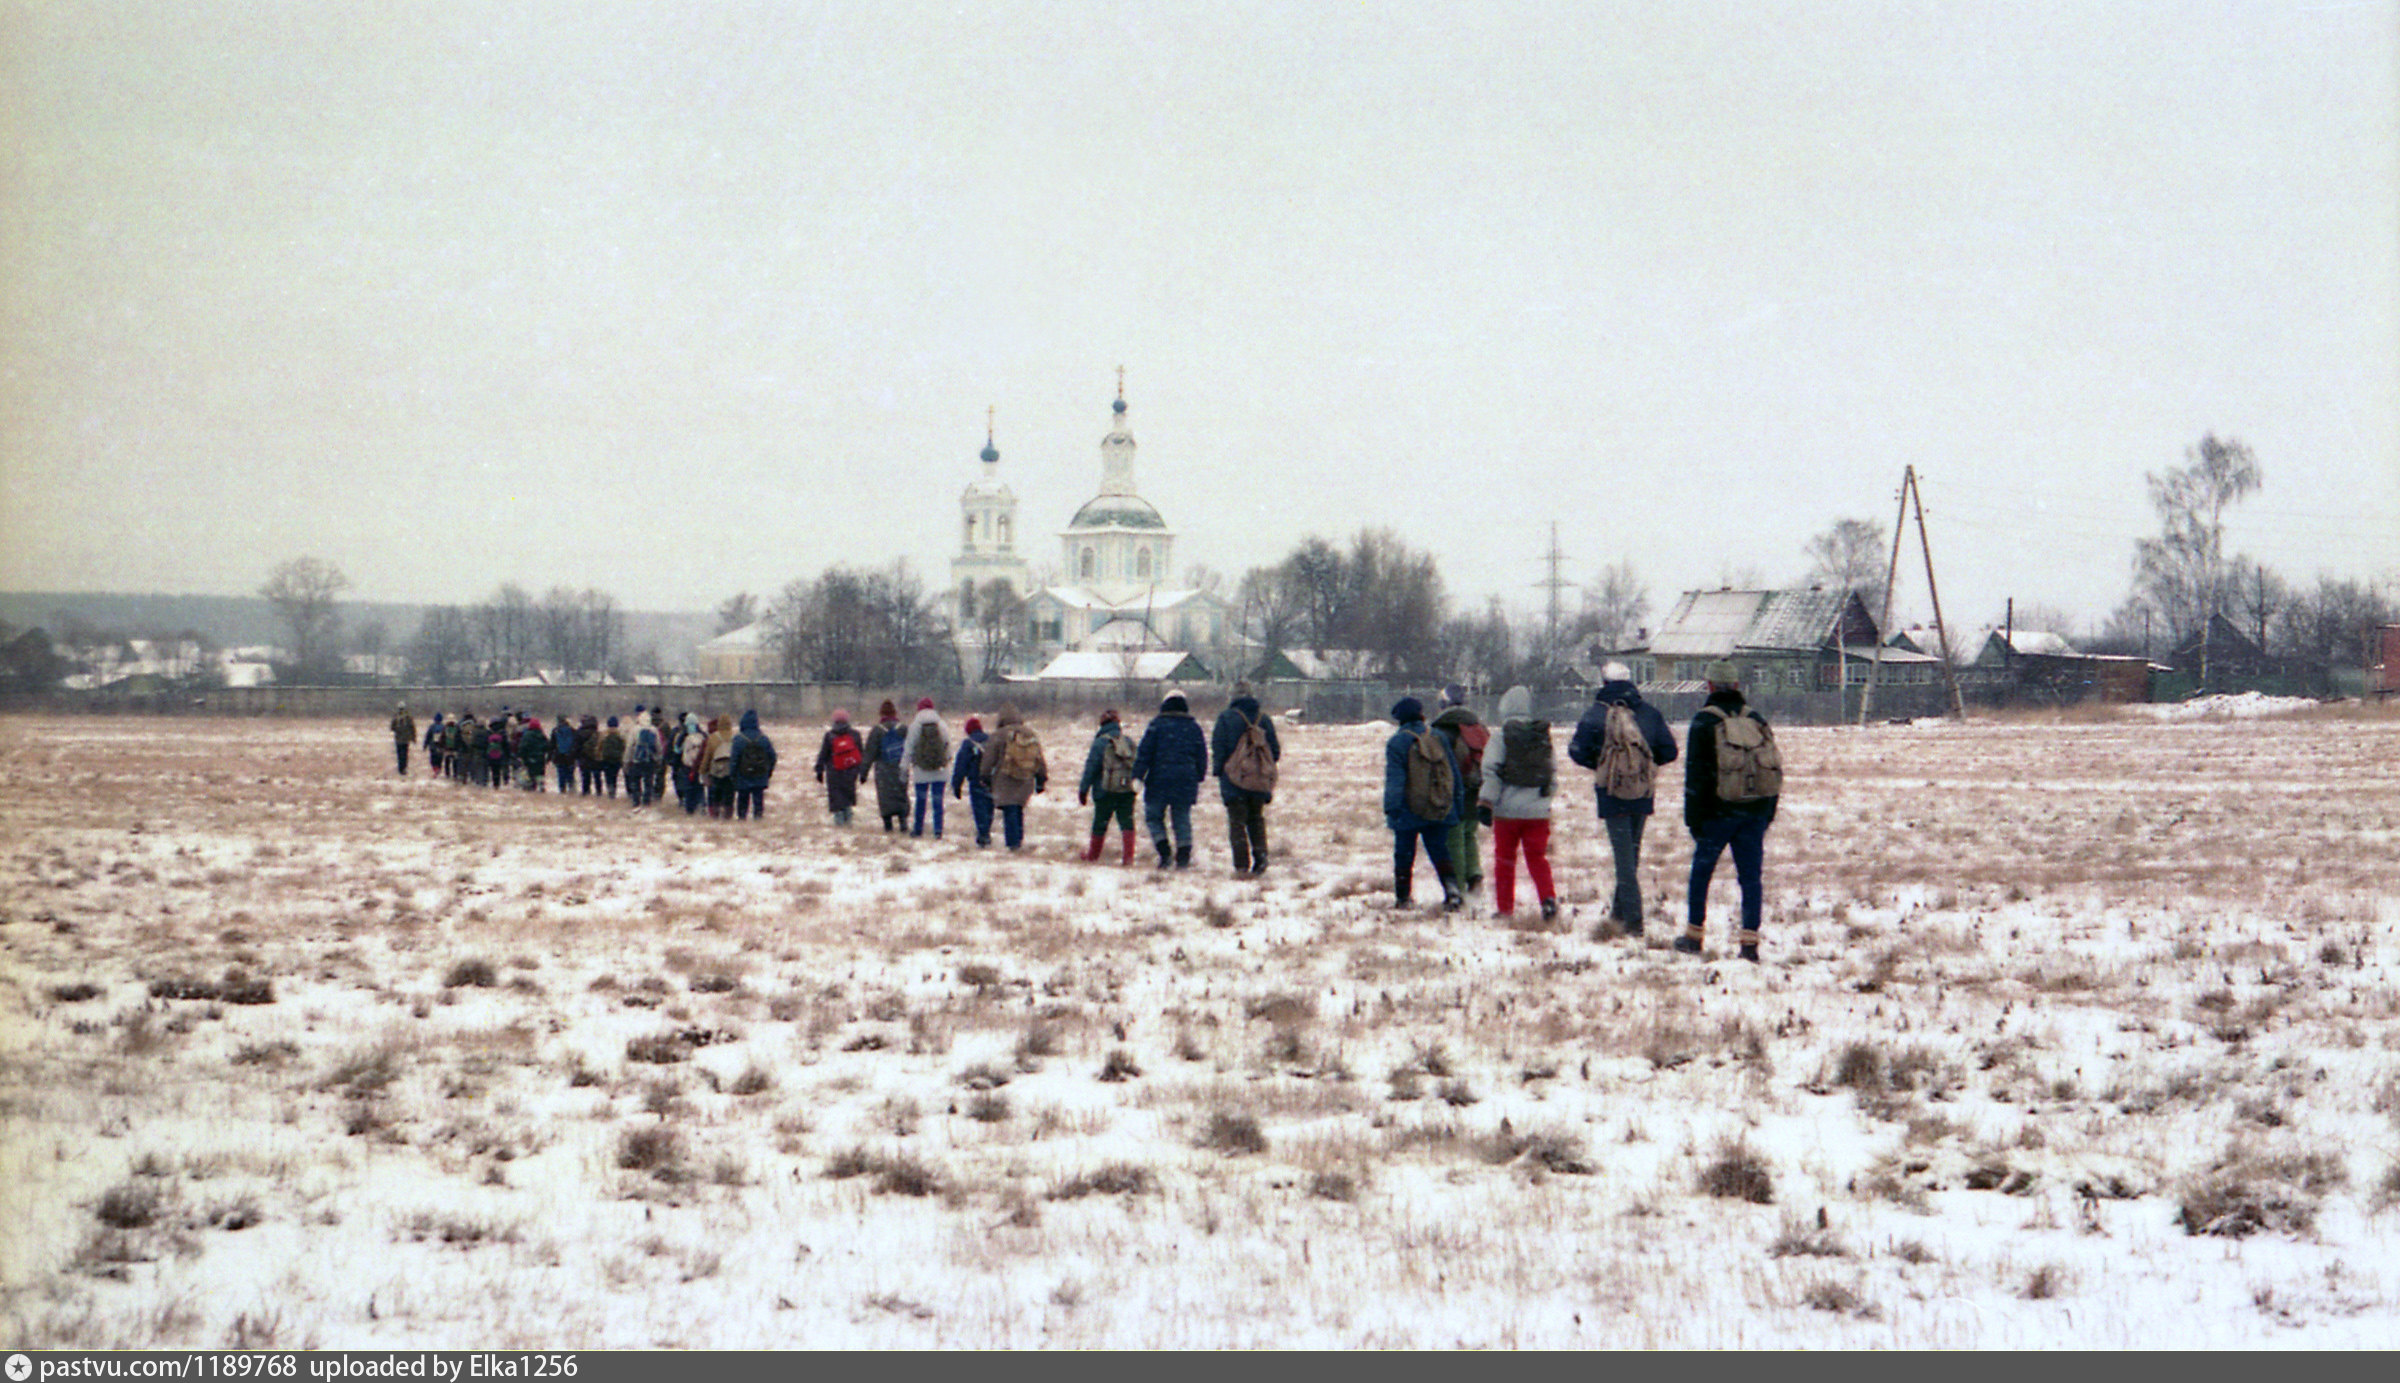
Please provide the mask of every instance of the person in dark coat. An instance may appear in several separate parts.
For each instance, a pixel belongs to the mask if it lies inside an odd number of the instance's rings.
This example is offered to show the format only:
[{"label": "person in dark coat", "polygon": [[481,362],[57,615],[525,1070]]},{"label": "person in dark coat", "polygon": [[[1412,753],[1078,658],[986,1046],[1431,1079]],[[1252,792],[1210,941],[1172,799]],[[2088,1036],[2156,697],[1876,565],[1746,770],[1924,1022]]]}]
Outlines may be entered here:
[{"label": "person in dark coat", "polygon": [[776,764],[777,756],[772,740],[762,732],[756,710],[747,708],[741,715],[738,728],[731,742],[733,767],[732,784],[735,819],[764,818],[764,796]]},{"label": "person in dark coat", "polygon": [[1763,839],[1777,812],[1777,796],[1746,802],[1726,802],[1719,795],[1717,758],[1721,728],[1730,717],[1745,716],[1765,726],[1765,718],[1747,706],[1739,685],[1738,668],[1722,659],[1707,666],[1708,696],[1687,731],[1686,779],[1683,815],[1695,841],[1685,933],[1674,944],[1679,952],[1698,953],[1702,948],[1707,893],[1718,856],[1731,848],[1742,903],[1738,958],[1757,963],[1763,908]]},{"label": "person in dark coat", "polygon": [[[1468,693],[1462,685],[1452,685],[1443,690],[1441,707],[1429,724],[1447,739],[1461,774],[1468,780],[1468,801],[1473,802],[1478,794],[1483,758],[1489,743],[1490,731],[1466,704]],[[1463,809],[1451,828],[1448,843],[1452,865],[1465,892],[1472,893],[1482,885],[1483,875],[1477,812]]]},{"label": "person in dark coat", "polygon": [[903,759],[905,732],[898,719],[897,707],[887,698],[879,707],[879,722],[867,732],[865,748],[874,777],[879,814],[887,832],[906,824],[909,811],[909,796]]},{"label": "person in dark coat", "polygon": [[1234,870],[1237,875],[1262,875],[1268,862],[1264,809],[1272,801],[1272,792],[1238,787],[1225,776],[1226,763],[1250,726],[1257,725],[1262,730],[1271,758],[1280,761],[1280,740],[1273,720],[1264,714],[1246,681],[1236,682],[1233,699],[1214,721],[1211,733],[1211,762],[1226,809]]},{"label": "person in dark coat", "polygon": [[1136,840],[1133,824],[1134,785],[1128,767],[1117,757],[1117,767],[1112,772],[1111,759],[1124,753],[1125,738],[1118,710],[1105,709],[1098,729],[1088,749],[1078,789],[1078,805],[1095,805],[1089,844],[1082,858],[1094,862],[1099,857],[1110,818],[1117,820],[1122,839],[1121,865],[1132,863]]},{"label": "person in dark coat", "polygon": [[[1411,901],[1414,861],[1420,841],[1443,890],[1443,910],[1456,912],[1465,905],[1448,850],[1449,828],[1455,824],[1464,807],[1464,788],[1446,737],[1426,726],[1422,703],[1414,697],[1403,697],[1391,710],[1398,727],[1385,747],[1384,808],[1387,826],[1395,835],[1394,869],[1395,907],[1406,907]],[[1429,735],[1451,764],[1452,796],[1446,812],[1437,817],[1422,816],[1410,809],[1407,798],[1407,760],[1421,737]]]},{"label": "person in dark coat", "polygon": [[575,764],[581,795],[594,795],[600,790],[599,743],[601,728],[596,714],[587,714],[582,716],[576,728],[574,740]]},{"label": "person in dark coat", "polygon": [[816,780],[826,787],[828,809],[835,823],[849,825],[856,800],[859,780],[869,767],[861,735],[851,724],[847,711],[836,707],[832,713],[830,726],[824,733],[814,769]]},{"label": "person in dark coat", "polygon": [[396,706],[390,725],[397,761],[397,774],[405,777],[407,770],[407,762],[411,746],[416,742],[416,726],[404,702]]},{"label": "person in dark coat", "polygon": [[[538,792],[545,790],[545,767],[555,755],[556,738],[544,732],[537,717],[528,716],[517,738],[517,746],[526,779],[525,789]],[[569,759],[561,759],[559,768],[560,792],[566,791]],[[559,729],[568,729],[562,721]]]},{"label": "person in dark coat", "polygon": [[990,739],[978,717],[969,715],[964,722],[961,741],[953,762],[949,786],[953,801],[964,797],[969,803],[975,830],[975,844],[980,848],[989,847],[995,808],[994,799],[981,771],[983,754]]},{"label": "person in dark coat", "polygon": [[[1159,856],[1157,868],[1189,868],[1192,853],[1191,808],[1196,802],[1200,783],[1209,775],[1207,739],[1190,714],[1185,694],[1172,690],[1162,701],[1159,713],[1147,726],[1137,751],[1134,778],[1144,785],[1144,821]],[[1169,843],[1169,817],[1172,821],[1173,847]]]},{"label": "person in dark coat", "polygon": [[[1613,660],[1602,667],[1603,684],[1576,726],[1568,747],[1568,759],[1583,768],[1597,770],[1604,745],[1607,720],[1611,706],[1623,706],[1631,713],[1656,767],[1662,768],[1677,759],[1678,748],[1662,714],[1643,699],[1633,682],[1629,666]],[[1641,937],[1645,929],[1638,868],[1642,836],[1654,806],[1654,795],[1623,799],[1612,795],[1605,784],[1595,783],[1597,814],[1607,834],[1614,862],[1615,884],[1610,921],[1626,935]]]},{"label": "person in dark coat", "polygon": [[426,762],[428,773],[437,778],[443,776],[446,763],[444,747],[448,729],[443,712],[436,711],[421,742],[426,752]]},{"label": "person in dark coat", "polygon": [[550,735],[550,758],[556,772],[559,792],[563,794],[572,791],[574,784],[577,738],[575,727],[568,716],[562,713]]}]

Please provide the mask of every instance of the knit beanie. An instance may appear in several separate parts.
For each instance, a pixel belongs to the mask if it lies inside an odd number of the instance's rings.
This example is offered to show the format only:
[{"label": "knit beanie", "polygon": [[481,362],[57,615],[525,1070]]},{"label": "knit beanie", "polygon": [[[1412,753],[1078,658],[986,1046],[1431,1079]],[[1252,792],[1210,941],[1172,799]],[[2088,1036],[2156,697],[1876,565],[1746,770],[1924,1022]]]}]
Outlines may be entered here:
[{"label": "knit beanie", "polygon": [[1423,719],[1424,711],[1421,701],[1417,697],[1409,696],[1400,699],[1392,708],[1392,717],[1396,722],[1404,723]]},{"label": "knit beanie", "polygon": [[1467,690],[1461,685],[1453,684],[1444,689],[1442,696],[1442,704],[1444,708],[1462,706],[1466,703],[1468,696]]},{"label": "knit beanie", "polygon": [[981,732],[982,727],[979,717],[970,715],[966,718],[963,728],[963,734],[972,735]]}]

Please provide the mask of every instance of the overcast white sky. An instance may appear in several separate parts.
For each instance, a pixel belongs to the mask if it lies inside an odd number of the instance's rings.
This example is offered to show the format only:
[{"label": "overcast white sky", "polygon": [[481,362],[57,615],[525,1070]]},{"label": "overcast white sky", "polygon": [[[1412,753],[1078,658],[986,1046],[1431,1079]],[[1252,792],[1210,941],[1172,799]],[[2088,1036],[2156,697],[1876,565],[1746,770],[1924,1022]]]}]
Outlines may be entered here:
[{"label": "overcast white sky", "polygon": [[333,558],[365,599],[472,602],[503,581],[600,587],[635,609],[694,608],[843,563],[906,557],[940,581],[990,405],[1035,558],[1095,485],[1117,366],[1126,367],[1142,488],[1180,532],[1179,559],[1238,573],[1303,537],[1383,523],[1439,556],[1455,596],[1532,603],[1551,519],[1576,579],[1630,558],[1657,601],[1739,572],[1797,578],[1808,536],[1851,514],[1888,522],[1902,466],[1921,472],[1947,614],[1981,620],[2012,595],[2096,619],[2124,596],[2132,538],[2152,528],[2142,480],[2214,430],[2255,448],[2266,487],[2233,516],[2232,542],[2291,575],[2400,576],[2400,0],[2179,3],[1306,4],[290,3],[0,5],[0,587],[242,594],[287,556]]}]

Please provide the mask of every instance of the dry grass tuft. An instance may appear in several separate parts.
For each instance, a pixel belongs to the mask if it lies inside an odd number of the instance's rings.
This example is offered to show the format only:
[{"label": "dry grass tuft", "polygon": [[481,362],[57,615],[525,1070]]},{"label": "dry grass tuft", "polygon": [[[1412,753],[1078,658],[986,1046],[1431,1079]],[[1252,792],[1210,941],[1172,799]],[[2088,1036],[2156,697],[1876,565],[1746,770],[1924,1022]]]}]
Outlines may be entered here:
[{"label": "dry grass tuft", "polygon": [[1257,1119],[1251,1115],[1219,1111],[1211,1115],[1209,1123],[1200,1140],[1200,1146],[1228,1155],[1238,1156],[1265,1152],[1270,1145]]},{"label": "dry grass tuft", "polygon": [[1762,1205],[1774,1203],[1773,1173],[1762,1155],[1743,1140],[1722,1145],[1701,1174],[1698,1184],[1703,1193],[1715,1198],[1739,1200]]},{"label": "dry grass tuft", "polygon": [[1148,1193],[1157,1189],[1157,1178],[1147,1167],[1120,1161],[1106,1164],[1092,1172],[1076,1174],[1053,1185],[1045,1198],[1054,1201],[1072,1201],[1091,1195],[1135,1195]]},{"label": "dry grass tuft", "polygon": [[497,969],[490,960],[478,957],[455,961],[445,972],[441,982],[443,988],[450,989],[465,987],[490,988],[498,982]]}]

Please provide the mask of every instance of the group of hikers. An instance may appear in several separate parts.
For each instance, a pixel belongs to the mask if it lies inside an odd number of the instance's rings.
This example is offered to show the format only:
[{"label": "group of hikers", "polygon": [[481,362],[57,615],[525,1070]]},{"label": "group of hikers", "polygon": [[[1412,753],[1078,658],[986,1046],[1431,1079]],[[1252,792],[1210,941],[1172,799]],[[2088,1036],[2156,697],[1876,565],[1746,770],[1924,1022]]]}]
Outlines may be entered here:
[{"label": "group of hikers", "polygon": [[390,720],[398,771],[404,776],[412,747],[423,747],[429,771],[463,785],[545,791],[554,772],[557,792],[616,798],[622,785],[625,798],[637,809],[659,802],[671,781],[678,805],[688,814],[745,819],[765,816],[764,792],[778,760],[772,740],[761,730],[755,711],[744,711],[738,724],[720,714],[704,724],[696,713],[682,712],[669,720],[663,708],[637,705],[629,718],[561,715],[549,728],[530,711],[506,707],[486,722],[470,711],[451,716],[437,711],[421,738],[404,702]]},{"label": "group of hikers", "polygon": [[[1512,686],[1499,701],[1497,735],[1473,713],[1465,688],[1448,687],[1429,721],[1422,700],[1404,696],[1390,712],[1398,727],[1386,742],[1383,811],[1394,840],[1394,902],[1409,906],[1417,853],[1430,860],[1446,912],[1457,912],[1483,881],[1481,831],[1492,834],[1494,913],[1514,916],[1520,856],[1544,922],[1560,911],[1549,857],[1550,813],[1559,783],[1550,724],[1534,716],[1530,689]],[[635,808],[655,804],[670,781],[685,813],[761,819],[777,753],[751,710],[737,722],[637,705],[630,720],[563,717],[547,731],[536,716],[507,709],[489,722],[437,713],[421,740],[404,704],[391,720],[399,772],[405,775],[411,746],[423,745],[433,771],[461,783],[544,791],[548,769],[561,791],[615,797],[621,781]],[[1082,860],[1100,860],[1113,824],[1124,866],[1136,858],[1135,797],[1160,870],[1192,867],[1192,807],[1212,776],[1226,810],[1234,874],[1255,877],[1268,867],[1266,812],[1277,786],[1282,741],[1247,683],[1237,683],[1230,702],[1204,733],[1182,691],[1170,691],[1137,739],[1114,708],[1104,712],[1084,754],[1076,801],[1093,812]],[[848,825],[869,779],[883,830],[944,836],[944,797],[969,804],[976,846],[990,846],[996,820],[1006,849],[1023,849],[1025,807],[1051,786],[1048,758],[1038,735],[1013,707],[1003,707],[989,731],[971,714],[954,734],[931,697],[921,698],[905,724],[889,699],[863,732],[838,708],[821,740],[813,771],[835,823]],[[1740,895],[1739,958],[1759,960],[1764,834],[1776,815],[1783,770],[1771,727],[1744,699],[1735,665],[1716,661],[1706,668],[1707,697],[1685,734],[1684,820],[1694,842],[1685,927],[1673,949],[1701,952],[1708,890],[1719,858],[1731,851]],[[1642,699],[1625,664],[1612,662],[1567,743],[1566,758],[1593,773],[1597,813],[1610,842],[1616,880],[1605,930],[1639,938],[1645,931],[1637,865],[1660,770],[1680,754],[1662,713]]]}]

